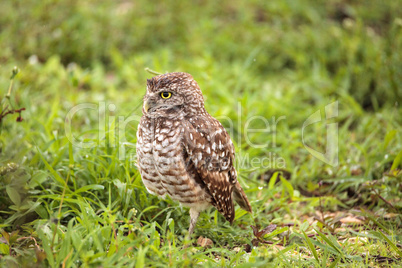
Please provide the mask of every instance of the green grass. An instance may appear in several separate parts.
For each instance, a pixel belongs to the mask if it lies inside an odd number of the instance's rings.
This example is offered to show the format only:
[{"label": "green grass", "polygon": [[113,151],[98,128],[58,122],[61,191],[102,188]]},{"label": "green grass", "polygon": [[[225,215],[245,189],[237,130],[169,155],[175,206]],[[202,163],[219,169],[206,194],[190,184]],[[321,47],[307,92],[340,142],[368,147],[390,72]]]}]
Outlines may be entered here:
[{"label": "green grass", "polygon": [[[402,46],[400,1],[298,1],[226,1],[220,4],[211,2],[169,1],[153,6],[146,1],[126,2],[100,1],[3,1],[0,5],[0,110],[26,108],[22,113],[23,122],[16,122],[18,114],[8,114],[0,122],[0,267],[32,266],[34,262],[40,267],[200,266],[359,267],[365,266],[392,267],[401,264],[402,156]],[[204,93],[207,110],[228,129],[236,147],[239,180],[251,202],[254,214],[247,214],[237,206],[235,223],[231,225],[213,208],[201,214],[192,241],[184,241],[189,222],[188,210],[172,200],[160,200],[146,192],[135,164],[135,136],[147,78],[153,77],[145,67],[161,72],[184,71],[192,74]],[[334,167],[318,160],[306,150],[302,142],[302,125],[310,116],[335,101],[339,104],[339,115],[326,123],[338,123],[339,163]],[[309,146],[319,151],[325,151],[326,131],[324,121],[305,128],[304,138]],[[72,108],[80,104],[93,105],[77,112],[69,121],[74,142],[66,131],[66,119]],[[254,116],[267,118],[270,128],[268,132],[246,132],[245,127],[266,128],[265,122]],[[199,235],[213,240],[213,247],[205,248],[195,245]],[[250,226],[257,226],[260,231],[271,224],[278,226],[271,232],[258,236]],[[6,98],[14,65],[21,71],[14,77],[10,99]],[[78,145],[79,141],[95,144],[90,148]],[[282,177],[275,169],[286,169]],[[256,149],[252,144],[269,144]]]}]

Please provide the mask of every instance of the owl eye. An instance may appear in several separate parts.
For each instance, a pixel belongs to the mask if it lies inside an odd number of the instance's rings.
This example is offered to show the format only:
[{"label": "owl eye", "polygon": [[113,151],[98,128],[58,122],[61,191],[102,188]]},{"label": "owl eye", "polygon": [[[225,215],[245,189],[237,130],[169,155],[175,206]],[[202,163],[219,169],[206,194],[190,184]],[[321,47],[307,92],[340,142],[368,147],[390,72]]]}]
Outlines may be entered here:
[{"label": "owl eye", "polygon": [[163,99],[167,99],[171,97],[172,95],[172,93],[170,92],[161,92],[161,94],[160,94]]}]

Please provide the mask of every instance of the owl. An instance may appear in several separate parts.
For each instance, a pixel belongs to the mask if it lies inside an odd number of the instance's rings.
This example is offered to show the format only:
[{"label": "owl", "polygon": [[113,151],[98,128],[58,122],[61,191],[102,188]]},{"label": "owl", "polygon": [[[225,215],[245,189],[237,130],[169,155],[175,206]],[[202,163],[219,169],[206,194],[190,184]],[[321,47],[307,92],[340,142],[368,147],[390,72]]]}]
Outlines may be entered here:
[{"label": "owl", "polygon": [[159,75],[147,80],[147,89],[143,101],[142,115],[137,132],[137,161],[142,180],[148,192],[163,198],[167,195],[174,200],[189,208],[190,217],[189,236],[193,233],[198,218],[201,211],[213,205],[231,224],[235,218],[234,201],[238,203],[244,210],[252,212],[250,204],[241,186],[237,180],[237,174],[234,166],[235,154],[234,147],[229,135],[221,123],[207,112],[204,106],[204,99],[199,86],[190,74],[179,72]]}]

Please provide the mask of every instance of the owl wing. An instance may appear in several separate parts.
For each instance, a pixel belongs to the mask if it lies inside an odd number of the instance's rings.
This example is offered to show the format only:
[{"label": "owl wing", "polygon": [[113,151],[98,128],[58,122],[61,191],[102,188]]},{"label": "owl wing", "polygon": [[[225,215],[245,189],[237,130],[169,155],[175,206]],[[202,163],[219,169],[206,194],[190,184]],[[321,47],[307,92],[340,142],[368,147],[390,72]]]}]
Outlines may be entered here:
[{"label": "owl wing", "polygon": [[218,120],[209,115],[201,117],[190,118],[185,122],[187,131],[184,132],[184,146],[187,157],[187,168],[189,172],[199,176],[196,179],[201,185],[210,195],[212,199],[212,203],[223,216],[232,224],[235,215],[234,210],[234,205],[232,199],[232,192],[237,182],[237,176],[234,164],[235,152],[234,147],[229,135]]}]

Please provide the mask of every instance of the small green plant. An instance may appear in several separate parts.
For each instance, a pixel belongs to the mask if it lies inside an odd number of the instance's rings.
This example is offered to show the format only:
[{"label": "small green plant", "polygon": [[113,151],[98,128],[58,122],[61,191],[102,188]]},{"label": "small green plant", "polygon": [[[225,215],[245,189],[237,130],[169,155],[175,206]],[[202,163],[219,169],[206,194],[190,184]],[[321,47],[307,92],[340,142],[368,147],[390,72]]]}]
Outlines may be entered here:
[{"label": "small green plant", "polygon": [[22,122],[23,120],[21,113],[26,109],[24,108],[15,108],[11,100],[11,95],[13,87],[14,80],[18,73],[19,73],[19,69],[16,67],[14,67],[10,78],[10,84],[7,93],[4,98],[1,99],[0,104],[0,135],[2,130],[3,119],[8,115],[9,115],[17,113],[18,115],[17,119],[15,120],[18,122]]}]

